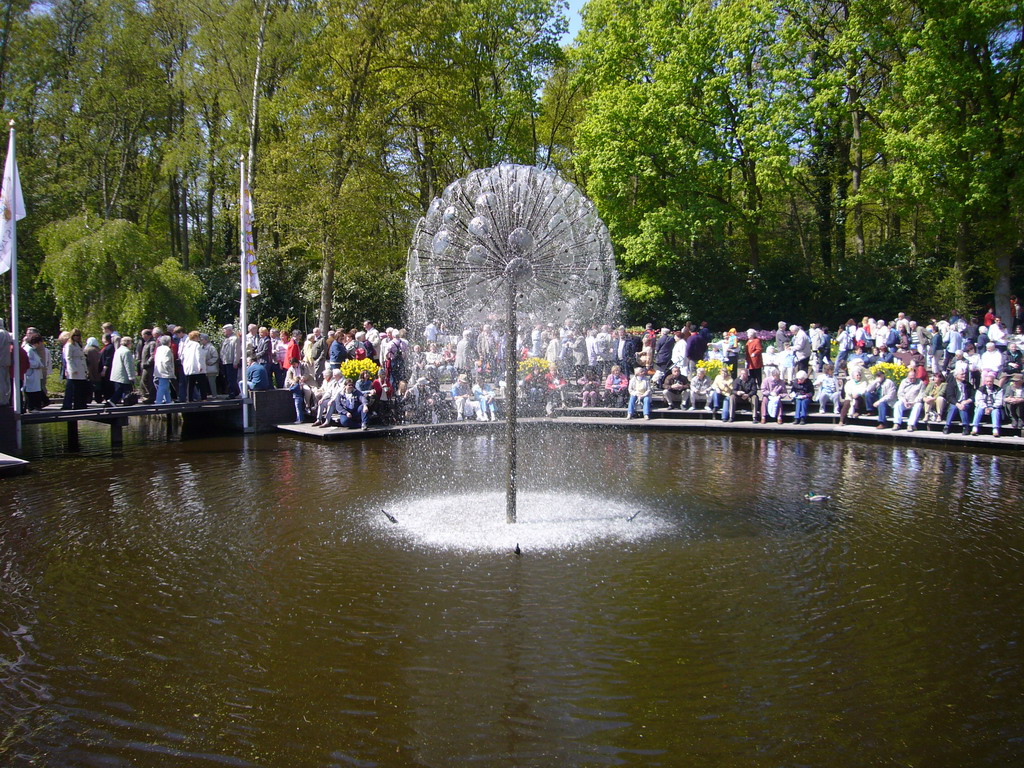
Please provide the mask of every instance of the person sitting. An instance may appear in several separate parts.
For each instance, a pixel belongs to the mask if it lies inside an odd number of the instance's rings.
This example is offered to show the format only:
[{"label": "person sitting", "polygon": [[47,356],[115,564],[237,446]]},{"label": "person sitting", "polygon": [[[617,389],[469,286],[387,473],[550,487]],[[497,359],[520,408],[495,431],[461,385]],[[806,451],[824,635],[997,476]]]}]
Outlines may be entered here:
[{"label": "person sitting", "polygon": [[925,422],[937,422],[941,420],[945,409],[945,381],[940,373],[935,372],[931,374],[922,396],[922,417]]},{"label": "person sitting", "polygon": [[866,412],[867,408],[864,397],[868,387],[868,373],[866,368],[857,361],[851,359],[849,367],[849,376],[843,387],[843,398],[841,406],[839,424],[844,426],[847,418],[856,418],[859,412]]},{"label": "person sitting", "polygon": [[733,403],[734,382],[728,365],[723,365],[711,386],[712,408],[712,415],[721,409],[721,421],[733,421],[732,407]]},{"label": "person sitting", "polygon": [[869,384],[864,396],[869,408],[877,408],[878,422],[876,429],[884,429],[887,423],[887,416],[890,409],[895,405],[897,398],[897,389],[895,383],[887,378],[884,371],[878,370],[873,381]]},{"label": "person sitting", "polygon": [[638,402],[642,405],[644,420],[650,420],[652,385],[645,368],[638,366],[628,384],[629,397],[627,411],[627,419],[632,419]]},{"label": "person sitting", "polygon": [[946,383],[945,400],[948,405],[948,411],[943,433],[949,434],[954,416],[959,414],[964,436],[969,433],[971,418],[970,410],[975,400],[975,388],[967,379],[967,368],[959,368],[955,372],[953,377]]},{"label": "person sitting", "polygon": [[1004,405],[1007,409],[1014,428],[1020,429],[1024,428],[1024,375],[1019,373],[1011,375],[1004,386],[1003,399]]},{"label": "person sitting", "polygon": [[[342,387],[333,402],[333,410],[338,414],[340,426],[346,428],[353,428],[358,424],[362,430],[367,430],[370,414],[363,395],[355,386],[352,380],[346,378],[343,382]],[[330,412],[326,423],[330,425]]]},{"label": "person sitting", "polygon": [[315,403],[313,410],[315,418],[312,426],[317,427],[325,426],[328,422],[328,410],[330,406],[340,389],[341,382],[343,378],[340,374],[336,375],[334,370],[330,368],[325,368],[323,384],[314,391]]},{"label": "person sitting", "polygon": [[479,417],[479,404],[475,398],[467,374],[459,374],[451,388],[451,392],[458,422]]},{"label": "person sitting", "polygon": [[478,405],[479,414],[478,418],[482,421],[497,421],[496,396],[492,385],[484,380],[478,379],[472,388],[473,393]]},{"label": "person sitting", "polygon": [[438,387],[432,378],[424,376],[417,379],[414,385],[408,388],[405,397],[405,413],[415,422],[436,424],[440,419],[440,409],[443,398]]},{"label": "person sitting", "polygon": [[628,379],[622,372],[621,367],[617,365],[613,365],[610,372],[605,381],[606,401],[606,405],[610,407],[625,407],[628,395]]},{"label": "person sitting", "polygon": [[693,411],[696,407],[698,403],[702,403],[705,410],[711,410],[711,405],[709,400],[712,382],[707,376],[706,368],[698,367],[694,376],[690,383],[690,393],[689,406],[688,410]]},{"label": "person sitting", "polygon": [[674,365],[662,383],[663,387],[662,394],[668,410],[686,408],[689,403],[690,386],[688,378],[682,374],[680,366]]},{"label": "person sitting", "polygon": [[528,405],[538,406],[546,399],[547,384],[545,380],[544,375],[538,365],[534,364],[524,378],[521,384],[522,390]]},{"label": "person sitting", "polygon": [[995,374],[989,370],[985,370],[982,374],[982,384],[975,392],[975,409],[971,435],[978,435],[981,422],[985,416],[990,416],[993,437],[999,437],[1000,433],[1003,399],[1003,390],[995,384]]},{"label": "person sitting", "polygon": [[767,369],[761,389],[761,424],[766,424],[766,417],[776,418],[779,424],[783,424],[782,397],[786,395],[786,384],[778,377],[778,371],[774,366]]},{"label": "person sitting", "polygon": [[893,353],[886,342],[880,342],[877,346],[877,355],[874,356],[874,360],[868,366],[878,363],[884,363],[891,364],[895,362],[895,357]]},{"label": "person sitting", "polygon": [[270,378],[265,365],[256,362],[251,356],[248,360],[248,366],[246,370],[246,380],[248,389],[252,391],[265,391],[272,389]]},{"label": "person sitting", "polygon": [[1004,356],[1002,352],[997,349],[995,343],[989,341],[984,352],[980,356],[979,368],[983,371],[991,371],[997,375],[1002,373],[1004,365]]},{"label": "person sitting", "polygon": [[546,387],[546,415],[553,416],[556,409],[565,409],[565,392],[568,385],[568,381],[560,375],[556,364],[552,363],[545,377]]},{"label": "person sitting", "polygon": [[918,378],[917,369],[912,367],[908,369],[908,375],[899,385],[897,393],[897,400],[895,405],[893,430],[899,430],[902,425],[904,415],[909,411],[908,432],[914,432],[923,407],[923,400],[926,386],[923,380]]},{"label": "person sitting", "polygon": [[832,403],[834,414],[839,415],[842,397],[841,385],[832,365],[825,365],[823,371],[817,377],[815,383],[817,390],[817,399],[820,413],[825,414],[828,403]]},{"label": "person sitting", "polygon": [[734,383],[732,413],[734,419],[736,410],[741,407],[750,407],[753,421],[757,423],[758,417],[759,384],[745,366],[739,370],[738,377]]},{"label": "person sitting", "polygon": [[576,381],[581,387],[581,407],[597,407],[599,400],[599,386],[596,374],[592,371],[588,371]]},{"label": "person sitting", "polygon": [[809,405],[814,393],[813,383],[809,379],[808,373],[803,370],[799,370],[796,374],[792,389],[792,394],[795,405],[794,425],[805,425],[808,412]]},{"label": "person sitting", "polygon": [[1024,374],[1024,354],[1019,348],[1017,341],[1011,341],[1008,345],[1003,365],[1004,377],[1004,385],[1009,378],[1018,374]]}]

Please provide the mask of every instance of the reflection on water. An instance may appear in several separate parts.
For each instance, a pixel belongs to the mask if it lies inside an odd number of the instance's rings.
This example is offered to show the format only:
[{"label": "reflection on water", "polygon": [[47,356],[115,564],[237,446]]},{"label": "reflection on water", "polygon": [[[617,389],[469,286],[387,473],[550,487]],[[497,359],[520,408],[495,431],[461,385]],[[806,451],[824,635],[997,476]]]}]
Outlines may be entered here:
[{"label": "reflection on water", "polygon": [[[526,550],[520,559],[504,548],[446,546],[395,530],[451,525],[447,517],[417,519],[417,499],[491,493],[503,470],[502,440],[485,434],[443,442],[418,439],[330,445],[272,437],[126,446],[116,457],[89,443],[80,457],[50,451],[30,476],[4,482],[0,512],[0,764],[86,766],[555,765],[1012,765],[1024,759],[1021,662],[1024,460],[1010,456],[765,437],[681,436],[555,431],[523,440],[522,492],[593,499],[616,512],[642,507],[649,536],[586,539],[563,548]],[[398,527],[381,516],[380,508],[403,509]],[[826,505],[803,500],[808,490],[832,494]]]}]

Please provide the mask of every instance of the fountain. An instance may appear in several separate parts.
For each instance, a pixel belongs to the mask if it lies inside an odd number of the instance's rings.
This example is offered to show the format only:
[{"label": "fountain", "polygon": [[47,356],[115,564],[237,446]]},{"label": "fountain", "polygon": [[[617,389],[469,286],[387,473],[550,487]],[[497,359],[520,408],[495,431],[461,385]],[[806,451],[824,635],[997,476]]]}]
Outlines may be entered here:
[{"label": "fountain", "polygon": [[[553,171],[529,166],[507,164],[474,172],[448,186],[417,225],[407,262],[407,293],[412,328],[421,328],[434,318],[454,327],[504,316],[507,346],[515,344],[517,331],[523,324],[544,321],[561,323],[569,319],[585,324],[613,316],[618,307],[614,257],[608,232],[591,203],[580,190]],[[516,523],[517,409],[517,372],[506,349],[506,522]]]}]

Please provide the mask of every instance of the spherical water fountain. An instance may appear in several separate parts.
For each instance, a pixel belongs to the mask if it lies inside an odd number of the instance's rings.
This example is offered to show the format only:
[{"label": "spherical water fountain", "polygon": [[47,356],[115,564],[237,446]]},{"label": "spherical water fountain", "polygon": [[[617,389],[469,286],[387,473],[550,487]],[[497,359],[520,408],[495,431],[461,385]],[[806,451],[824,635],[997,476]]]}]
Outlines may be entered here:
[{"label": "spherical water fountain", "polygon": [[[507,164],[477,171],[449,185],[417,225],[407,263],[407,293],[411,327],[421,328],[434,318],[454,327],[504,317],[508,344],[515,344],[516,330],[525,323],[604,320],[616,312],[618,297],[613,253],[608,232],[583,192],[551,170]],[[516,468],[517,392],[516,365],[507,364],[505,381],[507,473],[506,520],[516,522]]]}]

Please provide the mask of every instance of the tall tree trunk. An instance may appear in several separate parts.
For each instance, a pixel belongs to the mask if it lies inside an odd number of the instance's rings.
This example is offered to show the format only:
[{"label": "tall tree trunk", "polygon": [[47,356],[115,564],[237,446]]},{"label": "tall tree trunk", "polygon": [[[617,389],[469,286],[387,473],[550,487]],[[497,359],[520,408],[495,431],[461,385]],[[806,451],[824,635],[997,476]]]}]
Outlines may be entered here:
[{"label": "tall tree trunk", "polygon": [[818,249],[824,271],[829,275],[833,269],[832,235],[833,231],[833,183],[831,169],[832,142],[824,125],[815,128],[816,146],[811,162],[811,172],[813,180],[815,216],[818,234]]},{"label": "tall tree trunk", "polygon": [[217,152],[219,144],[220,110],[218,97],[214,95],[208,125],[209,137],[207,167],[206,222],[206,230],[204,254],[204,266],[209,268],[212,262],[214,231],[214,218],[215,198],[217,187]]},{"label": "tall tree trunk", "polygon": [[179,205],[180,201],[176,173],[171,173],[169,177],[169,229],[171,240],[171,256],[176,259],[180,257],[180,227],[179,220],[180,216]]},{"label": "tall tree trunk", "polygon": [[801,221],[795,195],[791,193],[789,197],[790,201],[790,210],[794,228],[797,234],[802,256],[806,267],[809,273],[813,270],[811,253],[806,241],[803,229],[803,225]]},{"label": "tall tree trunk", "polygon": [[189,228],[188,211],[188,185],[184,181],[180,186],[181,203],[180,204],[180,242],[183,269],[190,270]]},{"label": "tall tree trunk", "polygon": [[6,89],[4,85],[8,55],[8,48],[12,18],[13,0],[7,0],[4,12],[2,31],[0,31],[0,109],[6,110]]},{"label": "tall tree trunk", "polygon": [[957,224],[955,242],[954,265],[954,269],[959,279],[963,279],[965,274],[965,266],[968,254],[968,239],[969,228],[965,220],[960,220]]},{"label": "tall tree trunk", "polygon": [[758,187],[756,163],[752,159],[743,160],[743,173],[745,185],[745,202],[747,213],[745,225],[748,245],[749,259],[751,268],[755,270],[759,269],[760,261],[760,251],[759,232],[761,219],[760,208],[760,192]]},{"label": "tall tree trunk", "polygon": [[853,156],[851,166],[851,193],[854,198],[853,213],[854,240],[856,255],[860,258],[864,257],[866,249],[863,214],[863,205],[859,197],[863,168],[863,152],[861,132],[861,110],[855,101],[852,111],[852,142]]},{"label": "tall tree trunk", "polygon": [[332,249],[324,247],[322,257],[322,275],[319,323],[322,333],[326,333],[330,326],[330,320],[332,311],[334,274],[335,267]]}]

